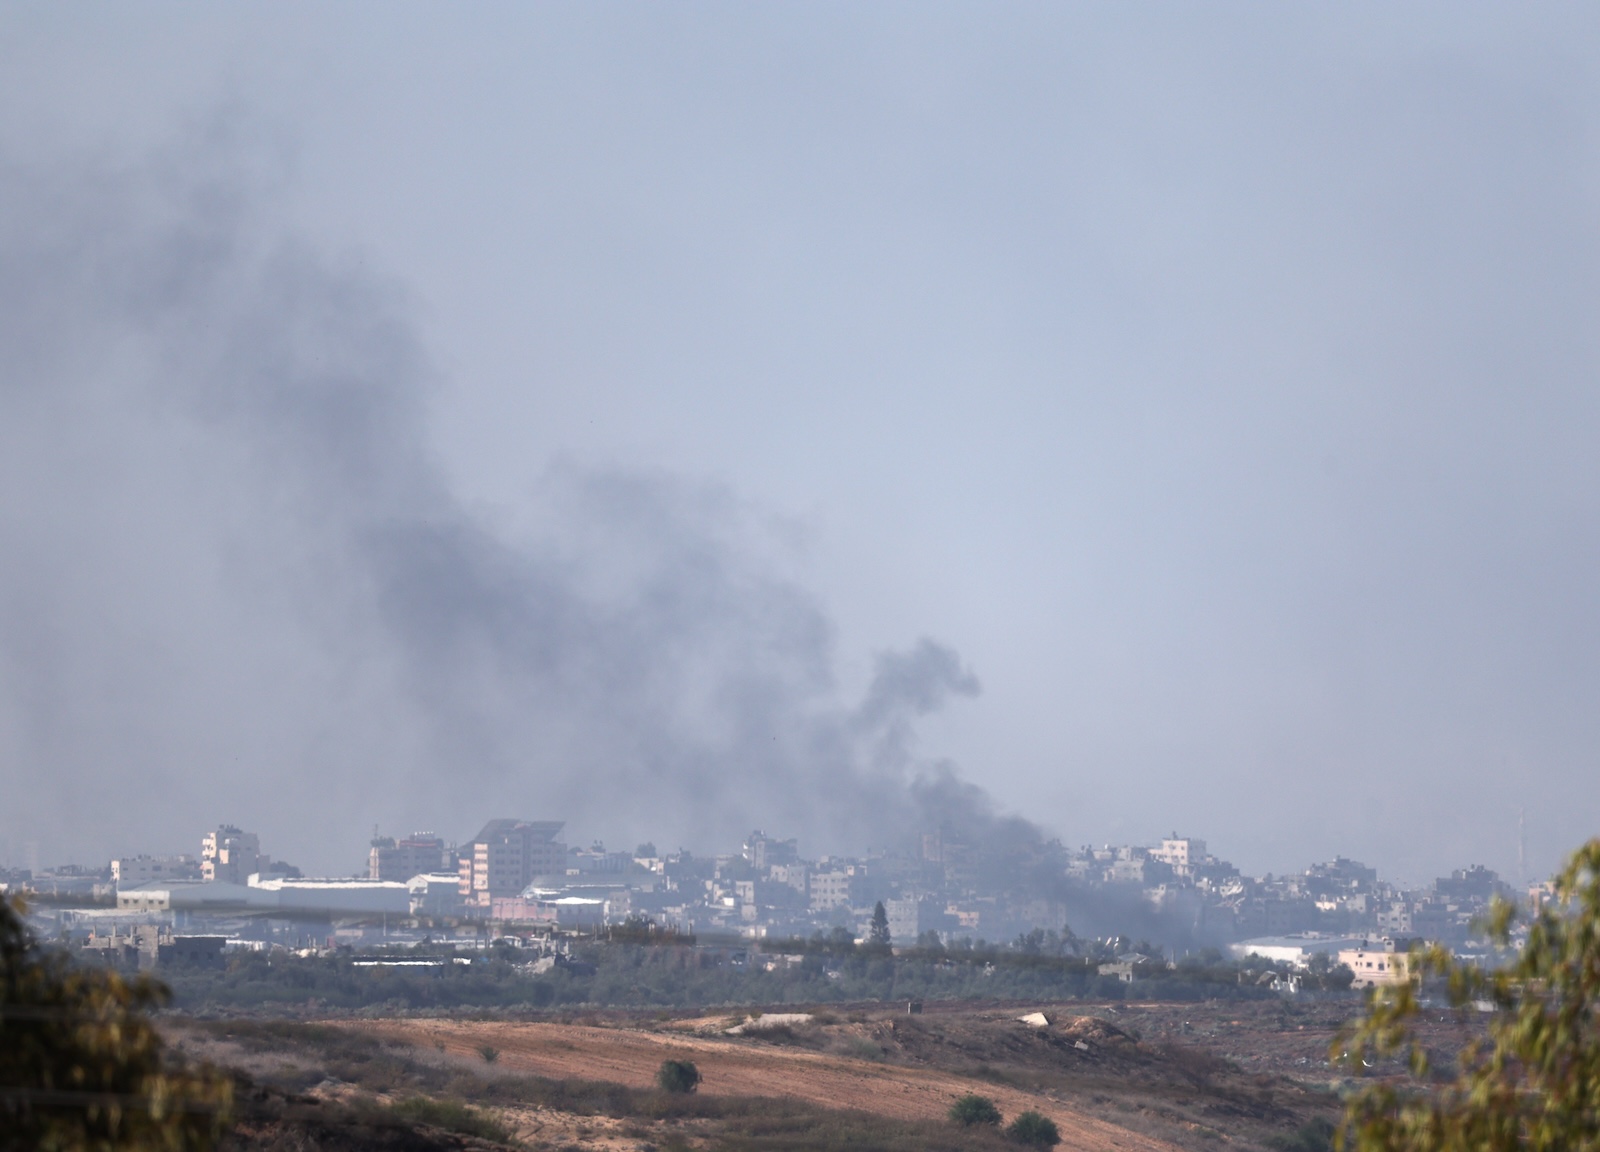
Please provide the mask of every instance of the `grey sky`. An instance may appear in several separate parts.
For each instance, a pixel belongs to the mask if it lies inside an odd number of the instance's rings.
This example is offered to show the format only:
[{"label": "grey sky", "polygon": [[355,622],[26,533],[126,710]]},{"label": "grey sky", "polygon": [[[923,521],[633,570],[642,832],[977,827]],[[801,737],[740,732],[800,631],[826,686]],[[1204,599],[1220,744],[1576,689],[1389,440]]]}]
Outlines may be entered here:
[{"label": "grey sky", "polygon": [[[0,783],[27,801],[0,814],[0,858],[36,838],[64,852],[192,847],[207,821],[254,821],[269,845],[317,867],[348,867],[370,822],[461,835],[501,810],[571,819],[576,836],[707,838],[764,804],[815,841],[847,830],[835,796],[806,809],[807,783],[848,762],[858,782],[947,756],[997,801],[1077,843],[1194,831],[1246,868],[1284,870],[1342,851],[1415,879],[1476,860],[1514,871],[1517,808],[1523,806],[1536,870],[1600,827],[1600,565],[1597,350],[1600,22],[1592,7],[642,6],[88,8],[14,4],[0,12],[0,134],[7,184],[4,530]],[[883,652],[915,653],[926,636],[961,654],[928,682],[964,694],[905,730],[917,693],[864,733]],[[758,789],[697,826],[694,805],[655,802],[652,782],[761,762],[739,720],[786,734]],[[592,632],[539,633],[549,667],[434,646],[488,634],[495,604],[553,604]],[[369,534],[398,520],[454,539],[415,600],[396,574],[423,572],[415,533],[398,560]],[[354,412],[278,395],[282,379],[315,379],[330,354],[360,399]],[[217,375],[249,381],[232,408],[206,399]],[[708,590],[700,603],[651,601],[658,589]],[[671,685],[676,651],[702,674]],[[38,236],[83,237],[71,258]],[[651,765],[644,740],[681,759]]]}]

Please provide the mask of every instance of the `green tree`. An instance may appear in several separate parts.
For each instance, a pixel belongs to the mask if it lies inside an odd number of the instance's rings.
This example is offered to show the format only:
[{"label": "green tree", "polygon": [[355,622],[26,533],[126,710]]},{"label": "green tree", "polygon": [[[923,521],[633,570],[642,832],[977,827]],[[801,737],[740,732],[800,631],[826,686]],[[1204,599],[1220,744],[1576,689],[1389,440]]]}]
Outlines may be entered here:
[{"label": "green tree", "polygon": [[1046,941],[1046,935],[1044,929],[1035,928],[1025,934],[1020,934],[1012,944],[1013,949],[1026,955],[1039,955],[1043,953]]},{"label": "green tree", "polygon": [[[1555,898],[1530,921],[1527,941],[1513,963],[1492,971],[1458,961],[1440,946],[1414,948],[1408,958],[1408,982],[1373,991],[1364,1014],[1335,1045],[1335,1054],[1359,1071],[1400,1060],[1410,1080],[1374,1077],[1347,1102],[1343,1144],[1363,1152],[1510,1152],[1514,1150],[1582,1152],[1600,1149],[1600,848],[1597,838],[1576,851],[1555,881]],[[1421,1010],[1422,981],[1438,981],[1458,1010],[1486,1002],[1494,1008],[1487,1039],[1467,1046],[1453,1075],[1435,1067],[1411,1026]],[[1487,919],[1490,936],[1508,948],[1515,909],[1497,899]]]},{"label": "green tree", "polygon": [[1082,950],[1084,943],[1071,928],[1069,923],[1064,923],[1060,933],[1061,946],[1064,954],[1069,952],[1073,955],[1078,955]]},{"label": "green tree", "polygon": [[75,965],[64,953],[40,947],[25,924],[20,903],[0,897],[0,1150],[143,1149],[182,1152],[213,1147],[225,1127],[232,1085],[213,1069],[188,1069],[170,1057],[146,1012],[168,1000],[166,987],[144,975],[130,980],[104,968]]},{"label": "green tree", "polygon": [[700,1073],[692,1061],[666,1060],[659,1067],[657,1075],[657,1084],[665,1092],[677,1094],[686,1094],[695,1092],[700,1081]]},{"label": "green tree", "polygon": [[1047,1117],[1035,1111],[1021,1112],[1006,1129],[1006,1135],[1015,1142],[1038,1147],[1052,1147],[1061,1142],[1057,1125]]},{"label": "green tree", "polygon": [[986,1097],[969,1093],[958,1098],[952,1105],[948,1114],[950,1119],[956,1123],[969,1127],[979,1125],[998,1126],[1002,1120],[1002,1115],[993,1101]]},{"label": "green tree", "polygon": [[866,942],[868,946],[880,950],[885,950],[891,947],[891,938],[886,909],[881,899],[875,903]]}]

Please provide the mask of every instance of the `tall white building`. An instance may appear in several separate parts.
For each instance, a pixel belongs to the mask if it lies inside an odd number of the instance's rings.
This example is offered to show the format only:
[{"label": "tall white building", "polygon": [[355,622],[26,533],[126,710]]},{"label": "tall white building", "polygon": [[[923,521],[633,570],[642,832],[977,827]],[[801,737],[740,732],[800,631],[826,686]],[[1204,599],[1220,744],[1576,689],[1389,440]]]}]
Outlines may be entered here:
[{"label": "tall white building", "polygon": [[1205,841],[1197,838],[1180,838],[1175,835],[1170,838],[1164,839],[1159,848],[1150,850],[1150,857],[1167,864],[1179,875],[1187,875],[1197,865],[1208,862],[1208,856]]},{"label": "tall white building", "polygon": [[488,908],[494,898],[519,895],[537,875],[565,875],[567,868],[567,847],[557,837],[564,824],[559,821],[530,821],[499,819],[488,822],[476,837],[464,847],[460,859],[458,884],[463,901]]},{"label": "tall white building", "polygon": [[245,886],[251,873],[265,873],[271,858],[261,853],[258,836],[230,825],[224,825],[206,835],[202,843],[201,878],[207,882],[223,882]]}]

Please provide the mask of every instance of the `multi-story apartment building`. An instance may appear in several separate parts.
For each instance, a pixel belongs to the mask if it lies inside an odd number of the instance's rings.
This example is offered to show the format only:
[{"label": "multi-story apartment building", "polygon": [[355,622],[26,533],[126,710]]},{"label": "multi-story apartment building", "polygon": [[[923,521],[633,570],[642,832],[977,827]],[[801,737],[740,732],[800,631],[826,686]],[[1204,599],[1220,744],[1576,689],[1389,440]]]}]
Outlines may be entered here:
[{"label": "multi-story apartment building", "polygon": [[773,865],[769,870],[768,875],[773,882],[787,885],[802,894],[809,896],[809,866],[803,862]]},{"label": "multi-story apartment building", "polygon": [[1137,884],[1141,886],[1152,886],[1164,883],[1173,877],[1175,869],[1153,855],[1145,856],[1131,854],[1112,861],[1103,871],[1103,882],[1110,884]]},{"label": "multi-story apartment building", "polygon": [[464,847],[459,858],[459,880],[461,895],[467,904],[488,908],[494,898],[519,895],[537,875],[565,875],[567,867],[567,846],[556,838],[565,823],[560,821],[526,821],[511,819],[490,820],[475,838]]},{"label": "multi-story apartment building", "polygon": [[201,866],[201,878],[207,882],[221,882],[244,885],[251,874],[266,871],[271,858],[261,853],[258,836],[230,825],[223,825],[206,835],[202,843]]},{"label": "multi-story apartment building", "polygon": [[857,903],[864,878],[859,868],[854,865],[814,871],[809,875],[809,890],[810,906],[813,911],[823,911],[843,907],[852,907]]},{"label": "multi-story apartment building", "polygon": [[630,872],[635,866],[634,854],[623,851],[607,851],[602,842],[596,841],[588,848],[568,848],[565,872],[569,875],[621,875]]},{"label": "multi-story apartment building", "polygon": [[369,880],[381,880],[408,881],[415,876],[439,872],[444,865],[445,847],[443,840],[429,832],[418,832],[398,841],[389,837],[373,837],[369,854]]},{"label": "multi-story apartment building", "polygon": [[1172,837],[1164,839],[1158,847],[1150,850],[1150,856],[1170,866],[1178,875],[1185,875],[1195,865],[1205,860],[1208,855],[1205,840],[1189,837],[1180,838],[1174,833]]},{"label": "multi-story apartment building", "polygon": [[1414,933],[1413,902],[1404,898],[1391,898],[1382,901],[1376,907],[1373,917],[1374,928],[1379,932],[1392,937],[1399,936],[1409,936]]},{"label": "multi-story apartment building", "polygon": [[798,842],[794,839],[779,840],[758,830],[751,834],[742,847],[742,855],[757,871],[764,871],[772,866],[792,863],[798,860]]},{"label": "multi-story apartment building", "polygon": [[916,944],[924,932],[936,930],[945,925],[946,918],[937,901],[920,897],[908,897],[884,901],[891,938],[894,943],[907,945]]}]

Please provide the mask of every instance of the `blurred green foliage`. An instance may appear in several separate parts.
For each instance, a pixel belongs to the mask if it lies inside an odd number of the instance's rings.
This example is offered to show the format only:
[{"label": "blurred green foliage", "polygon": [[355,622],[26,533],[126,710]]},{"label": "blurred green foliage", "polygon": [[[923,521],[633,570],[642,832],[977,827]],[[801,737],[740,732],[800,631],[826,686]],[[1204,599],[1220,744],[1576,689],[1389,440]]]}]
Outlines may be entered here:
[{"label": "blurred green foliage", "polygon": [[[1512,963],[1493,971],[1460,961],[1438,946],[1412,951],[1409,983],[1373,991],[1365,1013],[1335,1045],[1334,1055],[1370,1078],[1348,1102],[1342,1146],[1365,1152],[1513,1152],[1587,1152],[1600,1148],[1600,839],[1594,839],[1572,855],[1555,882],[1555,896],[1531,921],[1526,942]],[[1458,1011],[1492,1011],[1487,1037],[1465,1047],[1453,1072],[1437,1068],[1413,1029],[1427,989],[1438,989]],[[1499,900],[1490,913],[1488,929],[1500,946],[1509,948],[1515,908]]]},{"label": "blurred green foliage", "polygon": [[210,1068],[187,1068],[169,1055],[147,1012],[165,1002],[167,989],[147,976],[126,978],[108,969],[75,965],[67,955],[40,946],[26,927],[20,902],[0,898],[0,1150],[117,1149],[186,1150],[212,1148],[225,1129],[231,1097],[231,1083]]}]

